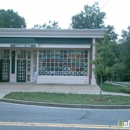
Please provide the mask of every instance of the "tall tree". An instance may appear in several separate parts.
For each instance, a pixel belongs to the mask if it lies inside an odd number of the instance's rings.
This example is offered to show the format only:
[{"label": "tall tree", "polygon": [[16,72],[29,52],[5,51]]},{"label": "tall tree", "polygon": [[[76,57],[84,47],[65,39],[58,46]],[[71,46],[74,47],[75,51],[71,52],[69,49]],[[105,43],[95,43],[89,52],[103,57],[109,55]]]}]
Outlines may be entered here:
[{"label": "tall tree", "polygon": [[123,43],[130,42],[130,26],[128,26],[127,30],[122,30],[122,34],[121,35],[122,38],[120,39],[121,43]]},{"label": "tall tree", "polygon": [[122,38],[120,40],[121,45],[120,52],[121,59],[124,64],[125,68],[126,72],[125,70],[126,74],[126,76],[127,74],[129,78],[128,78],[130,81],[130,26],[126,29],[128,30],[123,30],[122,32],[122,36],[121,34]]},{"label": "tall tree", "polygon": [[57,21],[53,21],[52,23],[51,19],[48,23],[44,23],[43,25],[39,25],[39,24],[34,25],[33,29],[61,29],[59,26]]},{"label": "tall tree", "polygon": [[106,33],[108,40],[110,40],[112,42],[116,42],[117,38],[118,40],[118,35],[115,31],[115,30],[114,26],[108,25],[105,27],[107,29]]},{"label": "tall tree", "polygon": [[22,25],[23,28],[27,28],[26,27],[25,19],[18,14],[19,13],[12,11],[14,10],[8,9],[9,10],[0,9],[0,28],[21,28]]},{"label": "tall tree", "polygon": [[104,41],[103,39],[100,43],[96,43],[95,45],[98,51],[98,52],[95,56],[95,60],[92,61],[92,65],[93,64],[96,66],[94,70],[93,70],[96,75],[100,77],[100,98],[102,94],[102,87],[103,77],[109,74],[115,73],[114,72],[114,65],[109,64],[113,61],[112,60],[116,59],[115,58],[115,54],[111,51],[111,49],[113,45],[113,43],[111,43],[105,36]]},{"label": "tall tree", "polygon": [[[116,40],[118,39],[118,35],[115,31],[115,30],[114,26],[108,25],[104,28],[108,31],[106,31],[106,36],[109,41],[114,43],[112,47],[111,46],[111,50],[114,54],[115,52],[116,58],[116,60],[112,60],[111,58],[111,62],[110,61],[109,66],[116,65],[118,66],[116,68],[119,68],[117,69],[116,70],[118,71],[115,71],[114,75],[113,73],[113,79],[117,80],[116,79],[116,76],[119,69],[120,62],[119,58],[120,60],[119,55],[119,48]],[[107,74],[109,75],[107,76],[110,82],[112,75],[111,74]],[[110,57],[112,58],[114,57]]]},{"label": "tall tree", "polygon": [[72,17],[72,23],[70,25],[72,28],[77,29],[87,29],[96,28],[100,28],[104,27],[104,21],[106,14],[105,12],[100,12],[100,8],[99,7],[98,2],[95,2],[92,6],[86,5],[84,7],[84,11],[82,11],[79,13],[73,16]]}]

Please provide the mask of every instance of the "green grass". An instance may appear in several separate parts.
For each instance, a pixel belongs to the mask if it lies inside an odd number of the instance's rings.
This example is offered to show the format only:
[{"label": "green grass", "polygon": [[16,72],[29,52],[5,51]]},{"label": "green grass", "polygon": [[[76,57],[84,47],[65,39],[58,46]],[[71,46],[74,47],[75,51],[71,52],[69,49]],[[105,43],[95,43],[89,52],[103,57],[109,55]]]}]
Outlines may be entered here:
[{"label": "green grass", "polygon": [[120,92],[130,94],[130,88],[128,87],[124,88],[122,88],[118,91]]},{"label": "green grass", "polygon": [[103,83],[102,90],[102,91],[107,92],[121,92],[119,90],[123,88],[123,86],[110,84],[108,83]]},{"label": "green grass", "polygon": [[111,92],[124,93],[130,94],[130,87],[127,87],[126,85],[126,87],[118,85],[115,85],[107,83],[103,83],[102,90],[102,91],[107,92]]},{"label": "green grass", "polygon": [[130,97],[116,96],[112,96],[102,95],[102,98],[106,98],[107,100],[108,101],[103,101],[95,100],[95,98],[99,98],[99,95],[95,95],[79,94],[68,94],[56,93],[52,93],[36,92],[13,92],[11,93],[6,95],[4,98],[9,99],[21,100],[28,101],[45,102],[52,103],[56,103],[73,104],[85,104],[102,105],[130,105]]}]

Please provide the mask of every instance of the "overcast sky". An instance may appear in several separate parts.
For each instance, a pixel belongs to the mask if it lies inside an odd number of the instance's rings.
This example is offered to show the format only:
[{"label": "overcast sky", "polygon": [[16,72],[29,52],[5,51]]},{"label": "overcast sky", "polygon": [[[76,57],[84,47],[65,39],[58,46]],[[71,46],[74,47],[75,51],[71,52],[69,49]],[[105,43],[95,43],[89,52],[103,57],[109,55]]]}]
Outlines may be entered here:
[{"label": "overcast sky", "polygon": [[[18,12],[19,15],[24,17],[25,19],[27,24],[27,28],[31,28],[36,24],[41,24],[41,25],[46,22],[46,23],[50,20],[54,20],[59,22],[59,26],[63,29],[68,29],[71,21],[71,17],[79,12],[83,10],[84,5],[89,4],[87,5],[92,5],[96,0],[0,0],[0,9],[13,9],[13,10]],[[130,17],[129,19],[130,13],[130,7],[129,9],[130,4],[130,0],[97,0],[101,9],[101,11],[102,11],[106,12],[106,16],[105,25],[112,25],[114,26],[116,31],[119,35],[121,34],[121,30],[125,29],[125,31],[130,24]]]}]

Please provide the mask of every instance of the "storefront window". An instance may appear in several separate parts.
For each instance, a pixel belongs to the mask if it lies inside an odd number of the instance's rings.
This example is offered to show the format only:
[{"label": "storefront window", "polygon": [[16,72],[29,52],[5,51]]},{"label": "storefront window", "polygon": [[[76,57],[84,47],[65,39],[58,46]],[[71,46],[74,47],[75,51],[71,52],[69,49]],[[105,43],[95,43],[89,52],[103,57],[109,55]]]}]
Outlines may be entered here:
[{"label": "storefront window", "polygon": [[26,59],[26,50],[19,50],[17,51],[18,55],[18,59]]},{"label": "storefront window", "polygon": [[87,76],[88,66],[88,51],[86,50],[39,50],[39,75],[43,75],[60,76]]},{"label": "storefront window", "polygon": [[1,59],[9,59],[9,57],[10,53],[9,55],[10,51],[8,50],[2,50],[0,51]]},{"label": "storefront window", "polygon": [[0,74],[2,81],[9,81],[9,77],[10,63],[10,59],[9,61],[10,55],[10,51],[5,49],[3,50],[2,48],[0,51],[0,59],[4,59],[1,61],[1,69],[0,67],[1,71],[1,76]]}]

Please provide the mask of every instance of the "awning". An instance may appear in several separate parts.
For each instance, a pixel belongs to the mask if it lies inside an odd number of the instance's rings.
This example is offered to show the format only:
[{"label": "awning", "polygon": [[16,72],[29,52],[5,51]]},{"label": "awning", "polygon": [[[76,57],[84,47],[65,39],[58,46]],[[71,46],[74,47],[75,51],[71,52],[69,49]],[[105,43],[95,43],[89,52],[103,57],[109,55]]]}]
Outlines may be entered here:
[{"label": "awning", "polygon": [[92,43],[92,39],[90,38],[36,38],[24,37],[26,38],[22,37],[0,37],[0,43],[8,43],[6,44],[15,43],[13,44],[18,43],[16,44],[21,43],[27,43],[25,44],[30,43],[45,44],[90,44]]},{"label": "awning", "polygon": [[34,39],[38,42],[36,43],[45,44],[91,44],[92,43],[92,39],[90,38],[36,38]]},{"label": "awning", "polygon": [[17,37],[0,37],[0,43],[37,43],[35,40],[35,38],[31,38]]}]

